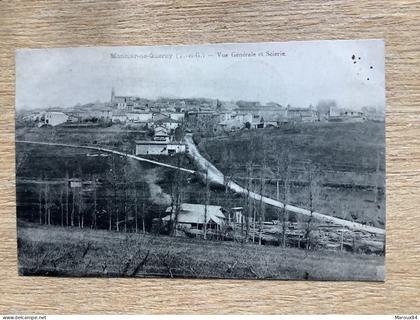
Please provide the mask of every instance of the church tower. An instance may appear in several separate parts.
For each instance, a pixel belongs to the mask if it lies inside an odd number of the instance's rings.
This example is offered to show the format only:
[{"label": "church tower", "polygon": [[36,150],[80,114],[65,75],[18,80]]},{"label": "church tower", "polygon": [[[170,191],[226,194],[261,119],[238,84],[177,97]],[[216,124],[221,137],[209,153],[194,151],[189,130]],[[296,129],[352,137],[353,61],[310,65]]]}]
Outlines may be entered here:
[{"label": "church tower", "polygon": [[115,96],[115,92],[114,87],[112,87],[111,94],[111,103],[115,102],[114,101]]}]

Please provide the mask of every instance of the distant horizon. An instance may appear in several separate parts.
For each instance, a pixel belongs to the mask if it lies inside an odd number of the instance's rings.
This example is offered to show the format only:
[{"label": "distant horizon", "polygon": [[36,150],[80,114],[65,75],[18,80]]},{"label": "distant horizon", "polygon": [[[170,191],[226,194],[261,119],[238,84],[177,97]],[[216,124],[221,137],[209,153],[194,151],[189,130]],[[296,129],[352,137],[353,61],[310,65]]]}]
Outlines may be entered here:
[{"label": "distant horizon", "polygon": [[[182,97],[166,96],[162,96],[155,98],[146,98],[135,94],[121,95],[115,89],[115,97],[135,97],[141,99],[152,101],[157,101],[161,99],[176,100],[185,100],[189,99],[206,100],[218,100],[222,102],[227,102],[236,103],[240,101],[258,103],[262,106],[266,106],[267,104],[274,103],[279,105],[283,107],[287,107],[289,105],[293,108],[308,108],[312,105],[315,109],[317,106],[317,104],[310,104],[306,106],[298,106],[288,104],[288,105],[275,101],[270,101],[263,103],[261,101],[253,100],[246,100],[242,99],[236,100],[224,100],[216,98],[206,97]],[[95,101],[90,101],[83,103],[77,103],[71,106],[50,106],[30,108],[25,108],[25,106],[16,109],[16,111],[32,111],[52,109],[70,109],[78,107],[85,106],[89,104],[106,104],[111,102],[111,99],[104,101],[98,99]],[[383,111],[380,106],[370,105],[365,105],[360,108],[355,108],[344,106],[337,105],[335,106],[339,109],[347,109],[351,110],[360,111],[363,107],[370,108],[374,107],[377,112]],[[331,103],[336,101],[325,99],[320,99],[319,102],[326,101]],[[237,107],[240,108],[240,106]]]},{"label": "distant horizon", "polygon": [[214,97],[222,101],[258,101],[263,105],[269,102],[298,107],[316,106],[321,100],[334,100],[339,107],[358,110],[365,106],[385,110],[384,42],[379,40],[341,40],[337,41],[299,41],[295,42],[166,46],[134,47],[94,47],[16,50],[16,109],[70,108],[80,104],[109,101],[113,86],[118,96],[136,96],[146,99],[155,100],[160,98],[179,99],[200,99],[197,97]]}]

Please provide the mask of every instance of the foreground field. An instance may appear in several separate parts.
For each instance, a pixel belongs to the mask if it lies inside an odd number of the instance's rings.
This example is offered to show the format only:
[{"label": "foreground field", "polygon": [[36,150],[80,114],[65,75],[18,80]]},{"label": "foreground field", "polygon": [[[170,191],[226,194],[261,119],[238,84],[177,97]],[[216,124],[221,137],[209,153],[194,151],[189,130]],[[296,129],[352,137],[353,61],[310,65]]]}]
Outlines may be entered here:
[{"label": "foreground field", "polygon": [[137,234],[70,228],[40,226],[33,224],[20,224],[18,228],[19,270],[20,275],[94,276],[123,276],[146,277],[160,276],[169,277],[214,278],[284,279],[339,280],[384,280],[384,257],[322,251],[313,252],[292,248],[283,249],[278,247],[261,246],[228,242],[218,242]]}]

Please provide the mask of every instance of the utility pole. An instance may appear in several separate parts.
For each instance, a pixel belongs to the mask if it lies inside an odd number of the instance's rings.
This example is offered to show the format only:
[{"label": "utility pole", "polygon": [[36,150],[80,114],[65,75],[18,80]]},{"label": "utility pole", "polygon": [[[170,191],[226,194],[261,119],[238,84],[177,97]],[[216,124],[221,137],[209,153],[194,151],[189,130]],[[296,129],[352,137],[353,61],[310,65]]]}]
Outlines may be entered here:
[{"label": "utility pole", "polygon": [[142,186],[142,227],[143,235],[145,232],[145,213],[146,215],[145,208],[145,203],[146,199],[145,190],[145,186],[146,185],[142,184],[143,188]]},{"label": "utility pole", "polygon": [[39,224],[42,224],[42,189],[40,188],[38,188],[39,202]]},{"label": "utility pole", "polygon": [[182,197],[182,173],[179,169],[181,165],[181,159],[179,153],[177,156],[177,167],[178,169],[176,173],[176,180],[175,201],[175,211],[174,224],[173,231],[176,236],[176,232],[178,223],[178,217],[181,209]]},{"label": "utility pole", "polygon": [[[279,202],[280,200],[280,168],[279,161],[277,161],[277,171],[276,190],[276,198]],[[277,218],[278,236],[278,242],[280,246],[280,217],[281,209],[279,208],[277,208]],[[284,225],[283,227],[283,234],[284,232]]]},{"label": "utility pole", "polygon": [[252,242],[255,243],[255,238],[256,222],[256,208],[255,199],[253,199],[252,204],[253,220],[253,227],[252,238]]},{"label": "utility pole", "polygon": [[75,207],[75,196],[76,188],[72,188],[72,204],[71,219],[70,218],[71,222],[71,225],[73,228],[74,224]]},{"label": "utility pole", "polygon": [[207,218],[208,214],[209,196],[209,189],[208,170],[208,166],[207,164],[205,175],[205,201],[204,220],[204,239],[207,239]]},{"label": "utility pole", "polygon": [[64,224],[64,215],[63,198],[63,189],[61,189],[60,192],[60,205],[61,221],[61,226],[65,225]]},{"label": "utility pole", "polygon": [[[262,243],[263,225],[264,219],[265,221],[264,212],[263,195],[264,191],[265,187],[264,189],[265,184],[262,175],[261,175],[260,182],[260,193],[259,212],[259,245],[263,244]],[[263,174],[265,166],[263,169],[262,173]]]},{"label": "utility pole", "polygon": [[94,202],[93,217],[91,224],[91,225],[95,230],[96,228],[96,222],[97,216],[96,218],[97,210],[97,190],[96,177],[94,176],[92,177],[93,187],[93,198]]},{"label": "utility pole", "polygon": [[245,241],[248,242],[250,228],[250,224],[249,222],[251,215],[251,206],[250,195],[250,191],[252,184],[252,172],[253,166],[251,161],[248,165],[248,177],[247,196],[247,213],[245,222],[246,226],[246,231],[245,235],[246,237]]},{"label": "utility pole", "polygon": [[312,231],[312,227],[313,209],[313,193],[314,191],[312,171],[312,166],[310,163],[309,168],[309,199],[310,217],[308,221],[305,233],[306,246],[306,250],[310,248],[310,235]]},{"label": "utility pole", "polygon": [[45,183],[44,186],[44,224],[48,224],[48,214],[49,200],[47,187],[47,183]]},{"label": "utility pole", "polygon": [[65,204],[66,208],[66,226],[70,225],[69,224],[69,176],[67,171],[66,173],[66,178],[65,185],[66,183],[65,190],[65,194],[66,200]]},{"label": "utility pole", "polygon": [[288,219],[286,207],[288,201],[289,193],[289,156],[287,156],[285,162],[285,178],[283,184],[284,182],[284,206],[283,210],[282,229],[282,247],[285,248],[286,246],[286,235]]},{"label": "utility pole", "polygon": [[145,200],[143,200],[142,205],[142,231],[144,235],[146,233],[145,226]]},{"label": "utility pole", "polygon": [[135,233],[138,233],[138,198],[137,187],[135,184]]},{"label": "utility pole", "polygon": [[[128,212],[127,205],[128,198],[127,195],[127,181],[126,177],[124,177],[124,190],[123,188],[124,194],[124,232],[127,232]],[[124,174],[125,175],[125,171]]]}]

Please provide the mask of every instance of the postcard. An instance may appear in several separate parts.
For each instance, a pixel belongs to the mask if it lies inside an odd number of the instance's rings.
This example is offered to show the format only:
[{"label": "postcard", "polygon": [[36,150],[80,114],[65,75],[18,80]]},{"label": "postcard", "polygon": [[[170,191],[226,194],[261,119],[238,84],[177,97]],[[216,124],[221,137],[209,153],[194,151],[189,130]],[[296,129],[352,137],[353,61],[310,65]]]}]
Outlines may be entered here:
[{"label": "postcard", "polygon": [[380,40],[342,40],[259,43],[126,47],[96,47],[16,50],[16,195],[19,275],[28,276],[218,278],[249,279],[385,281],[385,92],[384,43]]}]

